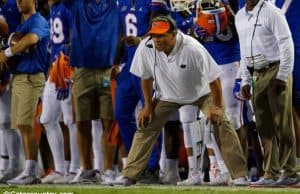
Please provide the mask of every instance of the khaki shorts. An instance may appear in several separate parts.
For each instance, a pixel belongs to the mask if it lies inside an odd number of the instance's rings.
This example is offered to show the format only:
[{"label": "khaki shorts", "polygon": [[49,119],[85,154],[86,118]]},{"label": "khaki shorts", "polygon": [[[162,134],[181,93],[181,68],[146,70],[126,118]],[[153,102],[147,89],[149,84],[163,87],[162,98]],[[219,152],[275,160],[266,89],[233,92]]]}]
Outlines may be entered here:
[{"label": "khaki shorts", "polygon": [[16,129],[18,125],[33,126],[34,116],[36,111],[39,98],[41,96],[45,83],[45,75],[42,73],[38,73],[36,74],[17,74],[13,76],[12,85],[12,92],[11,115],[11,128]]},{"label": "khaki shorts", "polygon": [[74,81],[72,90],[74,99],[75,113],[76,121],[87,121],[101,118],[106,119],[113,119],[113,109],[111,91],[110,84],[111,68],[107,69],[95,69],[79,68],[75,68],[73,77]]}]

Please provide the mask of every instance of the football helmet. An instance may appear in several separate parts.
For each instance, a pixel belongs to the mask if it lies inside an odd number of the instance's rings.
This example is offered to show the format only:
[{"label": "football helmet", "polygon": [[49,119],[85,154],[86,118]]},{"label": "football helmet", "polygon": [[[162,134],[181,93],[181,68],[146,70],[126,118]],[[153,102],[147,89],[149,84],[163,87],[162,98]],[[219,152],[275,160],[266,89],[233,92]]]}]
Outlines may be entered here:
[{"label": "football helmet", "polygon": [[170,3],[171,11],[175,12],[179,12],[186,11],[190,14],[192,13],[192,9],[196,8],[195,7],[195,0],[170,0]]},{"label": "football helmet", "polygon": [[196,24],[202,27],[208,32],[209,36],[212,36],[220,34],[226,31],[229,22],[228,19],[227,11],[224,5],[218,0],[199,0],[197,1],[196,14],[197,12]]}]

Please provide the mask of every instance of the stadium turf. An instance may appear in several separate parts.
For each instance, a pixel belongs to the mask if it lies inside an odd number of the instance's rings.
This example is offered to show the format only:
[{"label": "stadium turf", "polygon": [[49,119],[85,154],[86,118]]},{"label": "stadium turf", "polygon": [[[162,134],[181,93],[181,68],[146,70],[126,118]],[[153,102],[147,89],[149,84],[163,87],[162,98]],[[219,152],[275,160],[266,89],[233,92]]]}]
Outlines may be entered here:
[{"label": "stadium turf", "polygon": [[0,194],[64,194],[93,194],[97,193],[102,194],[220,194],[231,194],[229,193],[236,194],[296,194],[300,194],[300,189],[288,188],[261,188],[239,187],[209,187],[205,186],[193,187],[186,187],[164,186],[145,186],[123,187],[118,187],[116,186],[112,187],[108,186],[88,185],[46,185],[24,186],[10,186],[2,185],[0,188]]}]

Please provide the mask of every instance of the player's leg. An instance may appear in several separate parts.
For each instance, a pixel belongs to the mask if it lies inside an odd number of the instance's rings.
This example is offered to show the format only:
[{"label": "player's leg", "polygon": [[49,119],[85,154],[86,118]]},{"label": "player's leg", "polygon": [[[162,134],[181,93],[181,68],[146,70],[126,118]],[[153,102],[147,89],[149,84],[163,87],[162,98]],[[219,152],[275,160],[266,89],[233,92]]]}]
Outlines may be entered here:
[{"label": "player's leg", "polygon": [[10,114],[11,94],[11,90],[9,86],[6,86],[6,90],[1,94],[0,101],[0,129],[1,137],[0,141],[1,145],[0,150],[1,155],[0,166],[0,182],[4,183],[8,180],[13,178],[18,175],[20,171],[21,139],[19,133],[14,129],[10,129]]},{"label": "player's leg", "polygon": [[[79,169],[80,167],[80,160],[78,147],[77,138],[77,128],[74,116],[73,105],[72,100],[72,96],[73,95],[69,95],[69,97],[63,101],[61,101],[61,107],[63,115],[63,120],[68,129],[69,141],[70,152],[71,158],[69,167],[67,170],[68,177],[68,181],[70,181],[74,176]],[[72,93],[72,89],[70,92]]]},{"label": "player's leg", "polygon": [[164,126],[164,139],[166,158],[166,168],[164,174],[164,176],[160,178],[161,183],[166,184],[177,184],[180,180],[178,165],[178,154],[179,150],[180,134],[181,125],[179,119],[179,114],[177,110],[176,112],[172,114],[168,121]]},{"label": "player's leg", "polygon": [[197,120],[198,112],[198,107],[196,106],[186,105],[184,106],[183,106],[179,109],[180,119],[182,126],[184,134],[184,142],[188,159],[189,171],[188,179],[178,183],[180,185],[196,185],[201,183],[202,182],[201,177],[201,173],[200,173],[198,168],[197,167],[196,157],[194,156],[193,149],[193,144],[192,140],[190,124],[196,121]]},{"label": "player's leg", "polygon": [[96,120],[93,120],[92,123],[92,134],[93,142],[94,168],[95,169],[100,170],[98,171],[103,172],[104,165],[104,161],[102,149],[101,138],[102,140],[103,127],[102,123],[100,119]]},{"label": "player's leg", "polygon": [[125,79],[121,71],[120,76],[122,77],[118,77],[117,82],[118,83],[116,91],[115,110],[115,117],[119,126],[121,138],[124,143],[127,153],[128,155],[129,150],[130,150],[133,138],[137,128],[135,113],[135,110],[139,100],[139,97],[138,97],[130,79],[130,74],[128,73]]},{"label": "player's leg", "polygon": [[54,161],[55,172],[51,173],[42,179],[42,183],[54,183],[58,179],[64,178],[65,172],[65,165],[64,146],[64,142],[62,130],[60,126],[59,121],[62,115],[60,103],[57,99],[57,94],[55,89],[55,85],[48,80],[46,83],[45,88],[43,93],[43,97],[42,101],[43,103],[43,107],[41,116],[40,121],[43,125],[46,131],[48,141],[50,146]]}]

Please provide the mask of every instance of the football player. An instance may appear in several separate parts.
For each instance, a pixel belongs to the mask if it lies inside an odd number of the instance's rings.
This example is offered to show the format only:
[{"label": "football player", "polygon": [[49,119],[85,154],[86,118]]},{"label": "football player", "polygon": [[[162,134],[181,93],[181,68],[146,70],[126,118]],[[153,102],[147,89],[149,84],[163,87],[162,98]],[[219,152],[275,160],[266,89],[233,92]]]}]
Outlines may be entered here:
[{"label": "football player", "polygon": [[[76,132],[77,130],[73,115],[72,104],[72,98],[70,94],[70,85],[71,81],[70,78],[64,77],[64,72],[53,72],[56,67],[52,67],[51,72],[44,89],[42,103],[43,101],[43,107],[40,122],[44,125],[51,150],[54,159],[55,171],[43,178],[41,183],[66,183],[75,177],[75,175],[80,166],[78,150],[76,138]],[[71,15],[69,11],[60,0],[49,0],[48,2],[50,9],[50,30],[51,34],[50,38],[51,60],[52,64],[58,65],[61,55],[68,55],[68,49],[70,42]],[[64,125],[68,126],[70,137],[71,159],[71,163],[67,162],[65,164],[64,147],[64,141],[62,131],[59,122],[63,116]],[[61,88],[55,81],[55,76],[61,76],[66,82],[67,88]],[[70,168],[66,170],[66,164]]]}]

